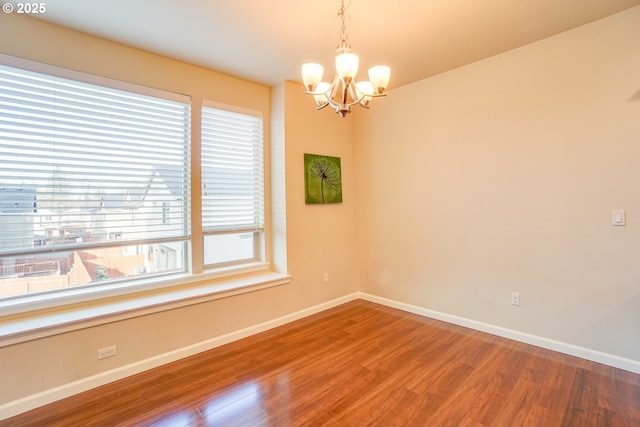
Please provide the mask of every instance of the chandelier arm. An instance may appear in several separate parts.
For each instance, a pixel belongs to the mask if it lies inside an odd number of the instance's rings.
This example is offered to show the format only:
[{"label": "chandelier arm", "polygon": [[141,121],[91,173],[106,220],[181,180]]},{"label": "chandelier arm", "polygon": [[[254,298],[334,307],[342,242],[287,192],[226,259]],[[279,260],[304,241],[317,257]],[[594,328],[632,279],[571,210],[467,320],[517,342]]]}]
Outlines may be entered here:
[{"label": "chandelier arm", "polygon": [[338,91],[338,88],[341,82],[340,78],[336,73],[333,80],[331,84],[331,89],[328,93],[330,98],[333,99],[336,95]]},{"label": "chandelier arm", "polygon": [[381,97],[385,97],[388,95],[385,93],[381,93],[383,94],[367,94],[362,97],[363,99],[366,95],[366,97],[377,98]]},{"label": "chandelier arm", "polygon": [[[350,110],[350,107],[354,104],[346,104],[346,101],[342,101],[346,95],[346,89],[342,80],[336,77],[332,85],[332,89],[324,94],[327,101],[325,105],[330,105],[341,117],[345,117]],[[340,102],[335,101],[337,96],[340,100]],[[343,91],[338,92],[339,86]]]},{"label": "chandelier arm", "polygon": [[329,97],[329,96],[325,94],[325,97],[326,95],[328,101],[328,105],[331,105],[334,109],[338,109],[342,106],[333,99]]},{"label": "chandelier arm", "polygon": [[[360,97],[358,101],[353,102],[351,105],[357,104],[359,102],[366,96],[367,97],[375,98],[384,97],[388,94],[384,93],[382,94],[367,94]],[[311,91],[305,91],[304,93],[308,95],[324,95],[329,99],[331,99],[329,94],[328,96],[329,92],[319,93]],[[354,99],[357,97],[353,97]]]},{"label": "chandelier arm", "polygon": [[357,100],[355,101],[354,101],[348,104],[346,104],[346,106],[349,110],[352,107],[361,103],[361,100]]},{"label": "chandelier arm", "polygon": [[365,95],[358,97],[357,92],[355,89],[355,84],[350,84],[348,88],[349,89],[349,93],[353,101],[355,101],[349,106],[354,105],[360,103],[365,96]]},{"label": "chandelier arm", "polygon": [[337,92],[337,88],[339,80],[336,75],[330,89],[330,90],[324,93],[324,95],[327,101],[327,105],[331,105],[333,109],[341,107],[340,106],[340,104],[339,104],[333,99],[335,96]]}]

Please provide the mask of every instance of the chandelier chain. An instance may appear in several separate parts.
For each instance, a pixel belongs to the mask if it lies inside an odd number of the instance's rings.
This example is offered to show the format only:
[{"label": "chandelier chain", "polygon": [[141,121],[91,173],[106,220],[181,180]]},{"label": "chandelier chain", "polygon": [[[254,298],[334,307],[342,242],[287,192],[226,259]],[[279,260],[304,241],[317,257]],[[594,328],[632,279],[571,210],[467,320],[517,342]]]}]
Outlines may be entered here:
[{"label": "chandelier chain", "polygon": [[341,42],[346,43],[347,39],[346,28],[345,17],[345,13],[346,11],[349,7],[351,3],[351,0],[348,2],[346,8],[344,0],[341,0],[341,6],[339,10],[337,15],[340,17],[341,21],[341,37],[340,35]]}]

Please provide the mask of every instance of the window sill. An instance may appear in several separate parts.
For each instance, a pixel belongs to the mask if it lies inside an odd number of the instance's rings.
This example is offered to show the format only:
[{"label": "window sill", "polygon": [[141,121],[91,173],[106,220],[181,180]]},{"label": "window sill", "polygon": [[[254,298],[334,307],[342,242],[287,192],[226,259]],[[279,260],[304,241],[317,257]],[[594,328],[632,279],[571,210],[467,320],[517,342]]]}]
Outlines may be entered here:
[{"label": "window sill", "polygon": [[132,285],[90,287],[74,292],[54,294],[47,298],[24,298],[0,307],[0,347],[6,346],[84,328],[168,310],[250,292],[289,283],[292,278],[288,275],[266,271],[266,265],[257,265],[242,274],[231,276],[222,276],[222,271],[206,272],[195,275],[182,275],[146,281]]}]

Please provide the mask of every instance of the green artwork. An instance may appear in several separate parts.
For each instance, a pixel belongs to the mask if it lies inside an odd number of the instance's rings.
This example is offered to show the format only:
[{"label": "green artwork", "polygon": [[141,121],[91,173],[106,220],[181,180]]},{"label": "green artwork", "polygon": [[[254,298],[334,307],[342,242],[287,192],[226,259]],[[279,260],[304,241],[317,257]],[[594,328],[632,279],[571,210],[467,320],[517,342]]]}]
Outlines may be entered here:
[{"label": "green artwork", "polygon": [[334,157],[304,153],[305,187],[305,203],[311,204],[342,203],[341,169],[341,161],[339,157]]}]

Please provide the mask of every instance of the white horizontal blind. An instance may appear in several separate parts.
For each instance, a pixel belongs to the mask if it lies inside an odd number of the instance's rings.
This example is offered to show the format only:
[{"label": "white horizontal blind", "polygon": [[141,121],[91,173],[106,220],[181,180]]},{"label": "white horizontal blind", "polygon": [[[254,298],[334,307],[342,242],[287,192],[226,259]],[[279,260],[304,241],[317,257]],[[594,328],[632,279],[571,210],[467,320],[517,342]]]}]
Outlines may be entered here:
[{"label": "white horizontal blind", "polygon": [[263,121],[261,114],[246,114],[213,107],[206,103],[202,109],[201,155],[202,159],[202,212],[203,234],[207,235],[234,232],[261,232],[264,226],[264,188]]},{"label": "white horizontal blind", "polygon": [[183,240],[189,237],[188,223],[190,159],[190,104],[76,81],[0,65],[0,255],[28,253],[121,245],[128,242],[135,244]]}]

